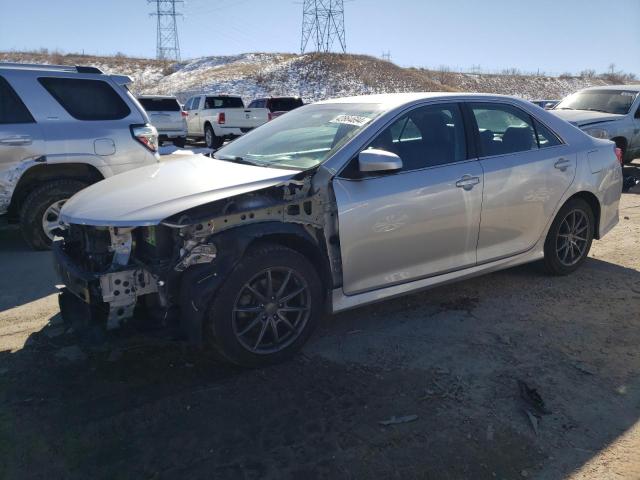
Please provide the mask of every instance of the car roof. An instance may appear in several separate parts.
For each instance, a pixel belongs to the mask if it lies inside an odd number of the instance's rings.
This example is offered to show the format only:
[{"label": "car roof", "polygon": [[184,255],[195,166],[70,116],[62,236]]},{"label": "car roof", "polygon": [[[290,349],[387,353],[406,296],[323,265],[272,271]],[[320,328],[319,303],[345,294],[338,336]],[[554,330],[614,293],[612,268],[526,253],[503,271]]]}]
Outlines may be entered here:
[{"label": "car roof", "polygon": [[69,73],[94,74],[104,74],[99,68],[91,66],[56,65],[50,64],[13,63],[9,62],[0,62],[0,69],[15,70],[22,70],[45,71],[49,72],[54,71]]},{"label": "car roof", "polygon": [[409,92],[407,93],[395,93],[379,94],[345,97],[326,100],[318,102],[320,104],[345,103],[361,103],[382,104],[386,108],[390,109],[421,100],[478,98],[480,100],[495,100],[504,99],[515,100],[523,103],[523,99],[516,97],[504,95],[480,93],[452,92]]},{"label": "car roof", "polygon": [[176,96],[168,95],[139,95],[135,98],[142,99],[177,99]]},{"label": "car roof", "polygon": [[591,91],[596,90],[616,90],[636,92],[640,92],[640,84],[626,84],[622,85],[610,85],[589,87],[582,90],[589,90]]}]

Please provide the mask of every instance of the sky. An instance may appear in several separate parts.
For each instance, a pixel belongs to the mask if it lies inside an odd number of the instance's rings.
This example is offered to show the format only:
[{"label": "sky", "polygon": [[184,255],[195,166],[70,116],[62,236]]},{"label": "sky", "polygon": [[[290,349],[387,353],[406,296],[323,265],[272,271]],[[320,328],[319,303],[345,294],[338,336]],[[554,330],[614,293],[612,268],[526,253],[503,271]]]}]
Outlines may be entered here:
[{"label": "sky", "polygon": [[[566,72],[577,73],[585,69],[604,71],[613,63],[616,69],[640,75],[640,0],[348,0],[344,3],[347,52],[379,56],[390,51],[392,61],[402,66],[437,68],[444,65],[454,70],[470,70],[473,66],[487,72],[513,68],[528,72],[538,71],[558,75]],[[46,49],[102,55],[120,52],[130,56],[155,57],[156,19],[148,14],[154,9],[146,0],[0,0],[0,51]],[[178,21],[182,59],[257,51],[278,52],[299,52],[303,0],[187,0],[178,9],[185,14]]]}]

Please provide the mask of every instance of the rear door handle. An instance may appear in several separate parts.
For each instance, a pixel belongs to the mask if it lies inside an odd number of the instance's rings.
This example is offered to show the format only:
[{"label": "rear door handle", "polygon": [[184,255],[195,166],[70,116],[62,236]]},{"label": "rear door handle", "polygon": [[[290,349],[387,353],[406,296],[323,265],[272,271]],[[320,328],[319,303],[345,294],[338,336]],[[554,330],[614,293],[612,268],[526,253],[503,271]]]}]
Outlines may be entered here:
[{"label": "rear door handle", "polygon": [[456,182],[456,187],[461,188],[465,190],[470,190],[476,185],[481,182],[479,177],[477,177],[468,175],[464,175],[461,179]]},{"label": "rear door handle", "polygon": [[555,168],[560,170],[562,171],[566,171],[570,165],[571,163],[570,161],[563,158],[560,158],[554,165]]},{"label": "rear door handle", "polygon": [[31,145],[32,141],[31,137],[27,136],[14,136],[10,137],[0,138],[0,145],[13,146],[20,146]]}]

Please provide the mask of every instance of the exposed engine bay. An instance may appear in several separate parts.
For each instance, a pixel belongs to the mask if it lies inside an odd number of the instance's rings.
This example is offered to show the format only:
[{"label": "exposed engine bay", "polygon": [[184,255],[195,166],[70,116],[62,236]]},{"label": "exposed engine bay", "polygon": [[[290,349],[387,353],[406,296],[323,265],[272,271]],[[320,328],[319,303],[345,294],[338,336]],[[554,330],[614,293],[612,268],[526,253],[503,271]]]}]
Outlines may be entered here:
[{"label": "exposed engine bay", "polygon": [[333,196],[324,191],[312,191],[313,172],[307,172],[283,184],[202,205],[169,217],[158,225],[133,227],[88,226],[72,224],[63,226],[59,231],[59,237],[54,243],[57,270],[66,286],[65,292],[72,295],[90,307],[90,321],[111,330],[121,327],[141,308],[155,313],[160,322],[176,316],[187,337],[196,342],[200,341],[202,316],[207,301],[250,244],[268,236],[286,236],[311,246],[325,261],[319,264],[330,265],[323,274],[334,284],[340,281],[340,256],[337,238],[337,216]]}]

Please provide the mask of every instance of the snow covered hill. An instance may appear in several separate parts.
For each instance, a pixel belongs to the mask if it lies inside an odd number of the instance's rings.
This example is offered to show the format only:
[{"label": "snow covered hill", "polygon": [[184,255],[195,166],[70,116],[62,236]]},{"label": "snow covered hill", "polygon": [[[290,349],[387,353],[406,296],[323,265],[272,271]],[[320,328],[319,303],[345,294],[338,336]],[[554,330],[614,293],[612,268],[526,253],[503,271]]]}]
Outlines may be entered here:
[{"label": "snow covered hill", "polygon": [[375,93],[413,91],[471,91],[514,95],[529,99],[539,98],[550,99],[561,98],[581,88],[607,83],[599,78],[472,74],[399,67],[391,63],[370,56],[343,54],[306,54],[248,53],[231,56],[214,56],[191,60],[172,65],[157,60],[128,58],[124,56],[104,57],[39,53],[0,52],[0,61],[80,65],[94,65],[106,72],[130,75],[134,81],[132,91],[139,93],[176,94],[182,102],[193,93],[225,93],[241,95],[247,103],[255,97],[273,95],[297,95],[310,102],[331,97]]}]

